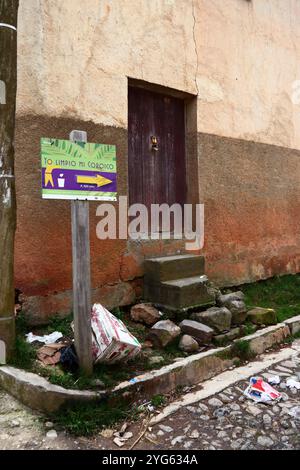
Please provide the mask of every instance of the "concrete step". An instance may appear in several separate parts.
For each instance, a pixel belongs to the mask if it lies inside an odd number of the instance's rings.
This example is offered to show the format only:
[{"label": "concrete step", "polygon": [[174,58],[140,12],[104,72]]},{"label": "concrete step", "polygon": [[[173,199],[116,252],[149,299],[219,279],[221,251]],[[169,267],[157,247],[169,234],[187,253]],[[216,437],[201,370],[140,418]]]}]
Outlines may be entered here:
[{"label": "concrete step", "polygon": [[153,258],[145,260],[144,269],[145,267],[145,278],[147,282],[155,283],[184,278],[203,275],[205,267],[205,261],[204,257],[199,255],[184,254],[182,255],[177,255]]},{"label": "concrete step", "polygon": [[215,297],[209,288],[207,276],[203,275],[194,276],[157,283],[152,283],[145,280],[144,287],[144,296],[146,300],[171,311],[183,311],[191,308],[203,306],[214,305],[215,301]]}]

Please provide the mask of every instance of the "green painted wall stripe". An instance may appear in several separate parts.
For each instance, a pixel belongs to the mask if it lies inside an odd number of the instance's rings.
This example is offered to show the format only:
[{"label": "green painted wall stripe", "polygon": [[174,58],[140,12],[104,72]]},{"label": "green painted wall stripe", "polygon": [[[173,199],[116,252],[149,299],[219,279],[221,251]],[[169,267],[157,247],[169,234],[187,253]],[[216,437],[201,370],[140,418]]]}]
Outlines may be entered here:
[{"label": "green painted wall stripe", "polygon": [[118,194],[115,192],[110,192],[90,191],[75,191],[77,192],[70,190],[51,190],[43,189],[42,192],[44,194],[70,195],[74,195],[75,198],[77,196],[75,195],[90,196],[115,196]]}]

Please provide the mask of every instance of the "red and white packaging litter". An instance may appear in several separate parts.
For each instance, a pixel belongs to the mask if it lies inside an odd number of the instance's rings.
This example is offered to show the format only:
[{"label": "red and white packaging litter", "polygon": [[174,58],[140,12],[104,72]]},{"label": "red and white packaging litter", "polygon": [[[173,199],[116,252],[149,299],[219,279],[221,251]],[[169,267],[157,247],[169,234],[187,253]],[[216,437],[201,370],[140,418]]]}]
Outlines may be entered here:
[{"label": "red and white packaging litter", "polygon": [[251,399],[256,402],[269,403],[267,402],[277,401],[281,400],[282,396],[280,392],[279,392],[261,378],[259,377],[251,377],[249,385],[244,392],[244,394],[247,398]]},{"label": "red and white packaging litter", "polygon": [[92,339],[93,357],[95,363],[114,363],[120,361],[127,361],[141,352],[141,345],[137,339],[130,333],[122,321],[118,319],[100,304],[94,304],[91,313]]}]

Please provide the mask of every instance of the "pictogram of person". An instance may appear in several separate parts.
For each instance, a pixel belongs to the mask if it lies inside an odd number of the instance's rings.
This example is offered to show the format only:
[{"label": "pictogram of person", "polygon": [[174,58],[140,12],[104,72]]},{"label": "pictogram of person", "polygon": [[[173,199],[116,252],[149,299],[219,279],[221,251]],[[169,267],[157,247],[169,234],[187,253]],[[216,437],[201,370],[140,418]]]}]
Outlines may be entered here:
[{"label": "pictogram of person", "polygon": [[54,187],[52,172],[54,169],[58,169],[59,167],[55,165],[53,165],[53,163],[51,159],[48,159],[45,171],[45,188],[50,183],[51,186]]}]

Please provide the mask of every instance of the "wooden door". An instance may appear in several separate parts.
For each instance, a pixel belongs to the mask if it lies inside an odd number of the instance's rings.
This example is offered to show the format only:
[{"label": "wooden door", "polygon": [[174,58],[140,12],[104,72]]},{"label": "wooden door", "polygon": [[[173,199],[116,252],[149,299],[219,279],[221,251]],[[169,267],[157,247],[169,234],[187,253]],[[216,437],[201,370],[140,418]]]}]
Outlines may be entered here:
[{"label": "wooden door", "polygon": [[[152,204],[161,204],[166,203],[170,205],[177,203],[184,205],[186,194],[185,145],[185,106],[183,100],[163,94],[136,87],[129,87],[128,124],[129,192],[129,203],[144,203],[149,210]],[[153,143],[153,136],[157,141],[157,151]]]}]

